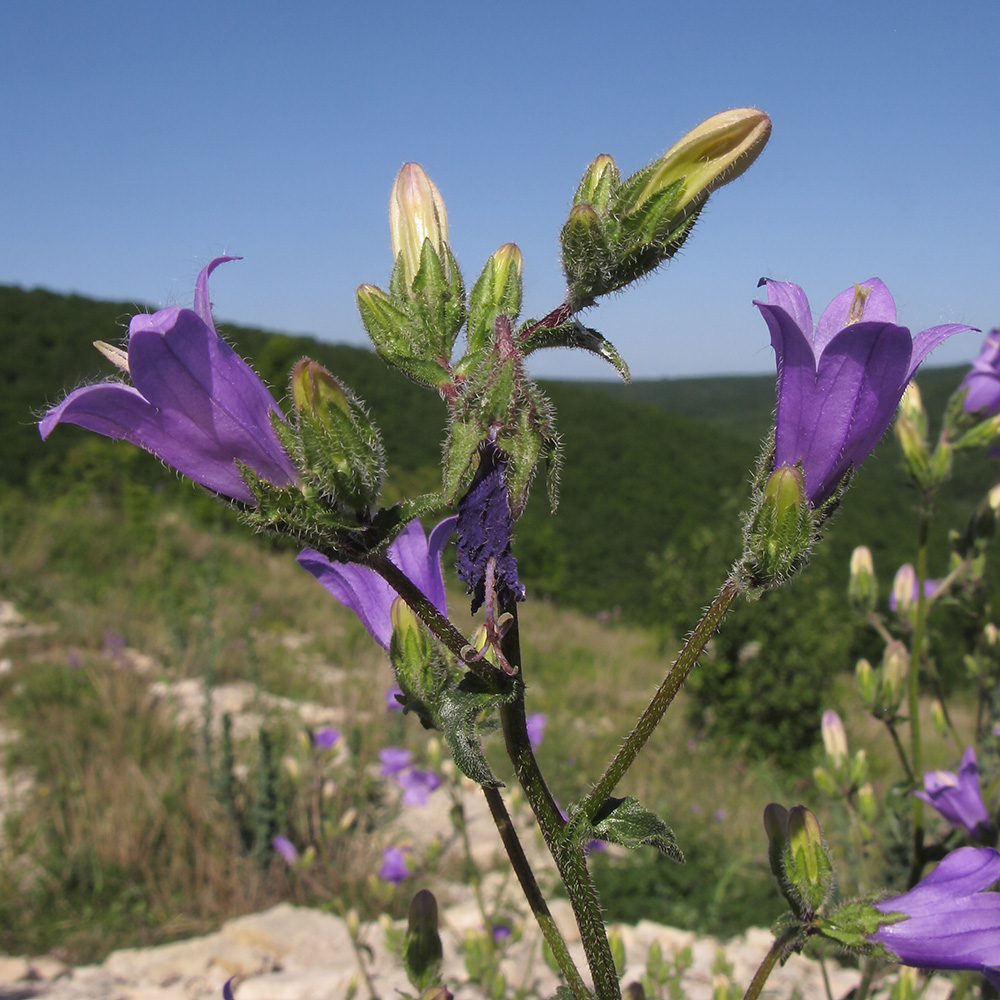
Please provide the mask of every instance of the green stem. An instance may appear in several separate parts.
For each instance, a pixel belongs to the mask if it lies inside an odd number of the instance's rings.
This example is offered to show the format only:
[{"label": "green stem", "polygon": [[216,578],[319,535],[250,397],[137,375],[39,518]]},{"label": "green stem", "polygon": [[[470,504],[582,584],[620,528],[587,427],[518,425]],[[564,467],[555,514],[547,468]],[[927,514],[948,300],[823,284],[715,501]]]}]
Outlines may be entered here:
[{"label": "green stem", "polygon": [[[918,542],[917,577],[917,598],[913,637],[910,655],[909,686],[910,742],[911,776],[915,783],[923,773],[922,756],[921,726],[919,712],[919,678],[926,632],[927,602],[924,592],[924,583],[927,578],[928,566],[928,545],[931,511],[931,502],[929,496],[925,496],[920,515]],[[913,837],[913,848],[908,883],[911,889],[919,880],[924,861],[923,801],[912,795],[914,824]]]},{"label": "green stem", "polygon": [[757,1000],[768,978],[789,944],[802,929],[797,926],[786,928],[780,937],[776,938],[755,974],[744,996],[744,1000]]},{"label": "green stem", "polygon": [[862,976],[854,995],[854,1000],[865,1000],[869,993],[876,969],[876,961],[870,957],[867,957],[862,960]]},{"label": "green stem", "polygon": [[891,737],[901,764],[906,773],[907,781],[911,784],[915,784],[915,778],[914,773],[906,756],[906,753],[894,724],[891,720],[885,720],[886,727]]},{"label": "green stem", "polygon": [[589,819],[593,819],[641,751],[697,662],[705,647],[717,630],[738,593],[738,584],[731,576],[706,612],[674,662],[659,688],[602,776],[583,802],[582,807]]},{"label": "green stem", "polygon": [[528,862],[504,802],[498,789],[484,786],[483,790],[493,818],[516,876],[538,925],[554,956],[564,978],[578,1000],[593,1000],[574,963],[559,929],[553,918]]},{"label": "green stem", "polygon": [[364,564],[373,570],[385,579],[429,629],[457,658],[471,670],[492,685],[496,678],[495,670],[491,665],[480,659],[469,660],[466,655],[472,647],[467,638],[451,623],[407,576],[384,555],[370,553]]},{"label": "green stem", "polygon": [[[522,684],[518,684],[516,698],[500,707],[500,714],[507,751],[527,800],[533,811],[547,846],[556,864],[574,912],[597,996],[601,1000],[620,1000],[621,995],[618,977],[603,921],[602,911],[586,864],[583,845],[570,842],[564,837],[565,822],[537,764],[527,731]],[[512,601],[504,610],[513,617],[501,642],[502,652],[509,663],[521,669],[521,657],[516,603]]]}]

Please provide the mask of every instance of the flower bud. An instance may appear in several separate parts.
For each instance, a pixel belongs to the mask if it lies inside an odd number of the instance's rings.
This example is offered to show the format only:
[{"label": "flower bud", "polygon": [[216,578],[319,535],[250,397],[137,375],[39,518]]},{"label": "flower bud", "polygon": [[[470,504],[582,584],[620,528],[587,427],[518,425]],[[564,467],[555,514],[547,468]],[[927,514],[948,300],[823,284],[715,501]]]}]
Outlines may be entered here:
[{"label": "flower bud", "polygon": [[902,452],[904,466],[913,483],[920,487],[927,487],[933,485],[933,479],[931,473],[931,456],[928,443],[917,422],[907,415],[901,407],[894,426],[894,431]]},{"label": "flower bud", "polygon": [[890,595],[890,608],[904,619],[908,618],[917,601],[917,574],[912,564],[906,563],[897,570]]},{"label": "flower bud", "polygon": [[946,715],[940,699],[934,699],[931,704],[931,720],[939,736],[944,739],[948,738],[950,734]]},{"label": "flower bud", "polygon": [[513,321],[520,312],[522,296],[521,276],[523,261],[521,251],[515,244],[507,243],[499,248],[488,260],[470,295],[467,325],[468,347],[466,354],[455,368],[462,375],[482,362],[481,353],[492,341],[495,331],[497,318],[502,315]]},{"label": "flower bud", "polygon": [[848,592],[850,601],[856,612],[865,616],[874,610],[877,599],[877,587],[871,550],[866,546],[858,546],[853,551],[850,562],[850,572]]},{"label": "flower bud", "polygon": [[869,824],[873,823],[875,819],[877,811],[877,805],[873,788],[870,782],[866,782],[857,789],[857,800],[859,813],[863,821]]},{"label": "flower bud", "polygon": [[681,195],[678,206],[679,211],[689,214],[703,203],[710,193],[742,174],[754,161],[763,149],[770,135],[771,123],[765,112],[752,108],[737,108],[711,116],[686,135],[656,162],[646,183],[626,208],[629,212],[637,211],[653,198],[677,182],[681,182]]},{"label": "flower bud", "polygon": [[873,710],[877,686],[872,666],[867,659],[863,658],[856,663],[856,680],[859,693],[867,708]]},{"label": "flower bud", "polygon": [[574,197],[574,205],[588,203],[598,215],[606,210],[611,194],[620,182],[620,173],[612,157],[607,154],[600,154],[588,167],[581,180]]},{"label": "flower bud", "polygon": [[811,811],[802,806],[795,806],[788,813],[788,844],[785,854],[785,876],[797,892],[801,904],[796,915],[810,917],[818,911],[829,896],[833,881],[833,870],[829,852],[824,842],[818,821]]},{"label": "flower bud", "polygon": [[429,890],[423,889],[415,894],[410,903],[408,914],[408,926],[403,948],[403,961],[410,982],[417,990],[425,990],[437,981],[442,960],[442,946],[438,928],[438,908],[435,896]]},{"label": "flower bud", "polygon": [[392,251],[394,259],[401,262],[405,285],[410,286],[420,268],[425,241],[429,240],[431,249],[443,259],[448,242],[448,230],[447,213],[440,192],[419,164],[406,162],[397,176],[391,192],[389,210]]},{"label": "flower bud", "polygon": [[291,388],[294,406],[299,412],[306,411],[327,425],[331,425],[328,407],[335,406],[347,415],[350,411],[347,397],[342,386],[322,365],[308,358],[302,358],[294,367],[291,374]]},{"label": "flower bud", "polygon": [[850,764],[849,775],[852,785],[857,786],[862,784],[866,781],[868,776],[867,759],[867,752],[864,748],[860,748],[855,754]]},{"label": "flower bud", "polygon": [[759,489],[758,507],[746,530],[746,548],[744,554],[744,565],[751,585],[765,590],[780,583],[806,562],[814,535],[813,509],[806,496],[804,479],[800,467],[785,465],[774,470]]},{"label": "flower bud", "polygon": [[837,795],[839,791],[838,786],[835,780],[828,771],[821,767],[815,767],[813,773],[814,781],[819,791],[825,795],[832,797]]},{"label": "flower bud", "polygon": [[847,756],[848,750],[846,733],[840,716],[833,710],[828,710],[823,713],[821,725],[821,730],[825,751],[835,769],[839,770]]},{"label": "flower bud", "polygon": [[910,661],[909,650],[903,642],[895,640],[887,644],[883,656],[880,673],[879,698],[883,712],[890,716],[894,715],[904,696]]},{"label": "flower bud", "polygon": [[768,853],[770,866],[775,877],[782,883],[784,875],[784,866],[783,859],[788,837],[788,809],[777,803],[770,803],[765,808],[763,816],[765,830],[768,840]]}]

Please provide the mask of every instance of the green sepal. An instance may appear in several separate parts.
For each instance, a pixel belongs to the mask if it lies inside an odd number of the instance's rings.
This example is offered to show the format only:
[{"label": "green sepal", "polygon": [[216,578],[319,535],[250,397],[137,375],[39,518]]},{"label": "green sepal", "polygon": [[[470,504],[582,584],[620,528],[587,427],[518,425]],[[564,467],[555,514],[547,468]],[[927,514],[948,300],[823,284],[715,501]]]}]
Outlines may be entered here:
[{"label": "green sepal", "polygon": [[361,285],[356,294],[356,301],[362,321],[378,355],[391,364],[394,357],[413,355],[415,345],[408,332],[412,324],[410,312],[399,305],[395,294],[387,294],[377,286]]},{"label": "green sepal", "polygon": [[446,261],[442,260],[428,237],[423,244],[420,267],[413,280],[411,298],[414,316],[420,327],[419,341],[416,345],[418,356],[428,360],[437,359],[446,362],[450,359],[455,339],[465,320],[465,290],[458,265],[449,248],[445,247]]},{"label": "green sepal", "polygon": [[591,301],[614,285],[613,268],[616,257],[613,251],[611,239],[604,221],[591,204],[583,203],[573,206],[560,233],[563,269],[569,285],[587,291]]},{"label": "green sepal", "polygon": [[445,459],[443,479],[443,496],[446,503],[450,505],[454,502],[466,483],[466,476],[471,467],[479,445],[486,435],[482,426],[474,420],[456,420],[450,424],[445,450]]},{"label": "green sepal", "polygon": [[671,830],[664,821],[640,804],[636,798],[630,796],[625,798],[608,798],[597,812],[585,839],[596,839],[633,849],[649,845],[679,864],[684,862],[684,857]]},{"label": "green sepal", "polygon": [[392,612],[393,631],[390,642],[390,658],[402,696],[403,709],[417,715],[425,729],[438,728],[435,717],[435,707],[439,701],[441,692],[448,680],[448,668],[440,653],[440,649],[416,616],[406,605],[398,605],[394,602]]},{"label": "green sepal", "polygon": [[478,729],[499,706],[513,697],[515,688],[511,682],[506,690],[488,688],[479,677],[470,673],[465,676],[460,683],[442,694],[437,709],[438,720],[456,765],[467,777],[485,787],[500,788],[504,784],[494,774],[485,756],[480,742]]},{"label": "green sepal", "polygon": [[684,186],[683,179],[676,180],[638,205],[629,204],[636,195],[633,181],[639,190],[646,186],[647,168],[627,180],[616,193],[613,211],[620,220],[622,235],[636,242],[651,244],[667,244],[685,224],[692,211],[697,211],[698,206],[682,206],[681,202]]},{"label": "green sepal", "polygon": [[521,343],[522,354],[527,356],[537,350],[552,347],[566,347],[586,350],[604,359],[615,368],[626,383],[631,383],[631,377],[627,364],[612,343],[596,330],[585,326],[577,320],[549,328],[538,326],[533,330],[531,322],[524,324],[522,330],[532,330]]},{"label": "green sepal", "polygon": [[814,925],[816,930],[820,935],[836,942],[842,946],[855,952],[878,956],[891,960],[895,956],[880,943],[873,942],[868,938],[881,927],[907,919],[907,915],[902,913],[895,914],[882,912],[869,903],[860,900],[842,905],[830,914],[816,919]]},{"label": "green sepal", "polygon": [[953,442],[953,449],[958,450],[965,450],[993,445],[1000,431],[1000,414],[977,423],[965,432]]}]

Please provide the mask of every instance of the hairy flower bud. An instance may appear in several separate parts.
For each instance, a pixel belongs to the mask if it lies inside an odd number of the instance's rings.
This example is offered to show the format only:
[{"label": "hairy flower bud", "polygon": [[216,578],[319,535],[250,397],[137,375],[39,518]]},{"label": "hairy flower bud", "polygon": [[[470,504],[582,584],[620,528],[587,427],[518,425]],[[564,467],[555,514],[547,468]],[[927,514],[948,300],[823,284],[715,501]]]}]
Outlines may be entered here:
[{"label": "hairy flower bud", "polygon": [[444,256],[444,250],[448,243],[448,221],[444,202],[436,186],[419,164],[410,162],[401,168],[391,191],[389,208],[391,241],[393,257],[398,261],[401,256],[404,279],[409,286],[420,269],[425,240],[430,240],[431,249],[440,256]]},{"label": "hairy flower bud", "polygon": [[737,108],[714,115],[704,121],[668,150],[656,163],[650,177],[626,210],[634,213],[657,195],[678,181],[682,182],[683,200],[681,211],[689,213],[701,205],[710,193],[742,174],[754,161],[763,149],[770,135],[771,123],[766,113],[754,108]]},{"label": "hairy flower bud", "polygon": [[860,658],[856,665],[856,680],[859,693],[867,708],[872,709],[875,699],[877,686],[873,669],[870,662],[864,658]]},{"label": "hairy flower bud", "polygon": [[600,154],[588,167],[581,180],[574,197],[574,205],[589,204],[597,214],[604,212],[607,207],[611,194],[620,182],[620,173],[612,157],[608,154]]},{"label": "hairy flower bud", "polygon": [[910,662],[909,650],[902,641],[895,640],[887,644],[883,656],[880,673],[879,696],[882,711],[890,717],[894,715],[904,697]]},{"label": "hairy flower bud", "polygon": [[829,852],[825,844],[817,818],[811,811],[802,806],[795,806],[788,813],[788,844],[785,855],[785,875],[797,892],[801,903],[799,915],[810,916],[816,913],[827,899],[833,885],[833,868]]}]

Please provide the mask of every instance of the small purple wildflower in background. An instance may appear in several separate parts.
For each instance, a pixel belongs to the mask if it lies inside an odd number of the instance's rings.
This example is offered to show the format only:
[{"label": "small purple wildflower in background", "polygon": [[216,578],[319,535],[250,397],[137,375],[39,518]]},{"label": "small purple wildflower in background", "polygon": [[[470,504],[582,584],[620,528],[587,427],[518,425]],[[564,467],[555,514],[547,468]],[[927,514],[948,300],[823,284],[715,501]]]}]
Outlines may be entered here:
[{"label": "small purple wildflower in background", "polygon": [[964,410],[969,413],[980,413],[985,418],[1000,411],[1000,327],[991,331],[985,339],[980,352],[959,387],[967,390],[963,405]]},{"label": "small purple wildflower in background", "polygon": [[508,499],[506,474],[507,458],[494,441],[495,433],[479,447],[479,465],[468,491],[458,502],[457,545],[457,572],[460,580],[467,584],[467,593],[472,595],[471,610],[474,614],[485,601],[487,566],[491,559],[495,562],[495,589],[501,606],[512,600],[525,600],[525,589],[518,579],[516,562],[511,549],[513,522]]},{"label": "small purple wildflower in background", "polygon": [[273,848],[289,865],[293,865],[299,858],[299,853],[295,847],[286,836],[279,834],[272,839],[271,844]]},{"label": "small purple wildflower in background", "polygon": [[398,685],[394,685],[385,693],[385,706],[387,711],[403,711],[403,706],[396,696],[402,696],[402,690]]},{"label": "small purple wildflower in background", "polygon": [[386,881],[397,884],[409,877],[410,871],[403,848],[391,846],[384,849],[383,854],[383,863],[379,871],[379,877]]},{"label": "small purple wildflower in background", "polygon": [[150,315],[140,313],[129,322],[128,351],[116,363],[128,371],[134,386],[115,380],[77,388],[43,417],[38,428],[44,440],[60,422],[72,423],[114,439],[124,439],[150,452],[185,475],[217,493],[252,505],[256,500],[239,471],[237,461],[249,466],[263,479],[282,488],[298,480],[298,473],[271,424],[271,414],[282,414],[264,383],[217,333],[211,313],[207,279],[219,264],[240,258],[216,257],[198,274],[192,310],[171,306]]},{"label": "small purple wildflower in background", "polygon": [[1000,988],[1000,893],[984,891],[1000,878],[1000,852],[991,848],[963,847],[949,853],[932,873],[903,895],[874,903],[877,909],[888,914],[904,913],[909,918],[882,926],[869,938],[884,945],[903,965],[942,970],[969,970],[983,972],[994,986]]},{"label": "small purple wildflower in background", "polygon": [[404,748],[392,747],[385,747],[377,753],[382,764],[379,774],[384,777],[391,776],[410,766],[412,762],[412,752]]},{"label": "small purple wildflower in background", "polygon": [[[905,610],[915,605],[918,597],[918,579],[916,571],[912,564],[906,563],[897,570],[892,589],[889,595],[888,603],[891,611]],[[924,584],[924,596],[929,599],[936,594],[941,584],[940,579],[925,579]]]},{"label": "small purple wildflower in background", "polygon": [[502,945],[509,941],[512,936],[512,929],[510,925],[503,921],[494,921],[491,926],[491,933],[495,944]]},{"label": "small purple wildflower in background", "polygon": [[713,820],[720,823],[725,822],[728,817],[728,810],[724,807],[720,807],[713,815]]},{"label": "small purple wildflower in background", "polygon": [[316,748],[322,750],[327,751],[331,750],[340,739],[341,735],[340,731],[328,726],[324,726],[316,730],[313,734],[313,743]]},{"label": "small purple wildflower in background", "polygon": [[224,983],[223,990],[223,1000],[235,1000],[231,985],[235,977],[231,977]]},{"label": "small purple wildflower in background", "polygon": [[438,774],[432,771],[410,767],[403,770],[395,775],[396,782],[404,791],[402,802],[404,806],[423,806],[427,804],[430,793],[437,789],[440,785],[442,780]]},{"label": "small purple wildflower in background", "polygon": [[[369,633],[384,648],[388,651],[392,634],[391,607],[398,594],[384,579],[368,567],[332,561],[314,550],[306,548],[298,555],[297,562],[309,572],[341,603],[355,612]],[[448,613],[440,557],[444,547],[455,528],[457,517],[445,518],[434,528],[428,539],[418,519],[411,521],[387,549],[387,556],[420,590],[443,615]]]},{"label": "small purple wildflower in background", "polygon": [[883,281],[873,278],[837,295],[814,326],[806,294],[797,284],[766,280],[768,302],[755,301],[768,326],[777,362],[778,380],[774,468],[801,463],[809,502],[818,507],[833,495],[846,474],[868,456],[887,429],[906,386],[927,354],[945,339],[970,327],[953,323],[934,327],[911,337],[909,330],[896,324],[896,307]]},{"label": "small purple wildflower in background", "polygon": [[990,821],[981,793],[976,755],[973,746],[968,746],[964,753],[958,774],[944,770],[928,772],[924,776],[924,790],[912,793],[931,805],[954,827],[965,830],[974,837],[981,828],[988,827]]},{"label": "small purple wildflower in background", "polygon": [[529,740],[532,751],[537,751],[543,742],[547,719],[544,713],[536,712],[527,716],[526,721],[526,726]]}]

